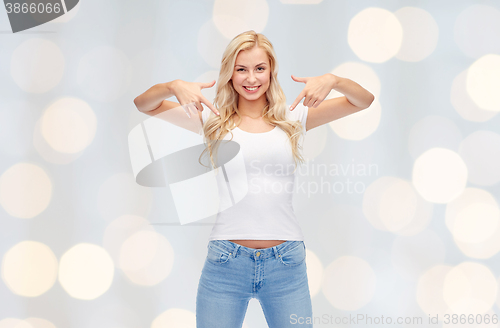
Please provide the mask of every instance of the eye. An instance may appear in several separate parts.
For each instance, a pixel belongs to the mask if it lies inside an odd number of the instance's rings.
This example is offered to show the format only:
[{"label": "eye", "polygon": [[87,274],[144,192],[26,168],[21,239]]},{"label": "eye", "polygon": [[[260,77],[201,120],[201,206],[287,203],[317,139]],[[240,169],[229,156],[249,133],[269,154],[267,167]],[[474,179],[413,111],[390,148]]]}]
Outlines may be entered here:
[{"label": "eye", "polygon": [[259,69],[265,70],[265,68],[263,67],[259,67]]},{"label": "eye", "polygon": [[243,68],[239,68],[241,69],[237,69],[237,71],[244,70]]}]

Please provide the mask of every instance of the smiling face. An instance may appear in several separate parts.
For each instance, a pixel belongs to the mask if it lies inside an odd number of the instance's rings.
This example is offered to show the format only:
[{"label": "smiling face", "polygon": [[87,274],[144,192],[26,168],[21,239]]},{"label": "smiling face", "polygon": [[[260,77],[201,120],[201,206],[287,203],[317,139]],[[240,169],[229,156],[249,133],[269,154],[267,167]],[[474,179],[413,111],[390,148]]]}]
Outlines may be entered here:
[{"label": "smiling face", "polygon": [[267,103],[266,92],[270,84],[270,65],[268,57],[265,51],[261,48],[256,46],[251,49],[241,51],[237,56],[233,73],[231,80],[234,88],[240,96],[240,101],[244,100],[259,103]]}]

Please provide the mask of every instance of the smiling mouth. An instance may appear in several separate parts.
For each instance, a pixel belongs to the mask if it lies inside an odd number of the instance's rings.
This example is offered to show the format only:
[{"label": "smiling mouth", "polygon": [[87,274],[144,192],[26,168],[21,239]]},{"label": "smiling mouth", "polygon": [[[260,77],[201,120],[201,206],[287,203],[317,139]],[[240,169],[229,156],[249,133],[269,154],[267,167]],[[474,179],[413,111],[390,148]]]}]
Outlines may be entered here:
[{"label": "smiling mouth", "polygon": [[252,88],[244,86],[244,88],[250,91],[254,91],[258,89],[259,87],[260,89],[260,86],[256,87],[250,87]]}]

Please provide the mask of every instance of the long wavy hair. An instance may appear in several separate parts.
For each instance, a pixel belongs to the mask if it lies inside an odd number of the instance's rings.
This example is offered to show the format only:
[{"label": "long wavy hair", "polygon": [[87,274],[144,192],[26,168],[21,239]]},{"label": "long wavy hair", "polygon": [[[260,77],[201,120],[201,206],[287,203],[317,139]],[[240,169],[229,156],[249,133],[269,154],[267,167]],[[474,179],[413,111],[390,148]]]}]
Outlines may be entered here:
[{"label": "long wavy hair", "polygon": [[239,95],[230,82],[233,74],[237,55],[242,51],[258,46],[266,52],[270,63],[270,85],[266,92],[267,104],[263,110],[263,120],[269,124],[280,127],[288,136],[295,164],[295,172],[298,164],[305,161],[301,154],[302,147],[299,142],[303,132],[303,125],[298,121],[289,121],[286,117],[286,97],[278,81],[278,64],[273,46],[269,40],[262,34],[251,30],[242,33],[233,38],[224,51],[216,91],[216,95],[213,103],[221,115],[219,117],[211,112],[209,117],[203,126],[205,149],[200,157],[208,150],[210,154],[210,162],[215,169],[219,166],[213,161],[219,145],[227,133],[231,132],[231,141],[233,137],[232,129],[236,126],[235,121],[237,116],[239,125],[241,117],[237,106]]}]

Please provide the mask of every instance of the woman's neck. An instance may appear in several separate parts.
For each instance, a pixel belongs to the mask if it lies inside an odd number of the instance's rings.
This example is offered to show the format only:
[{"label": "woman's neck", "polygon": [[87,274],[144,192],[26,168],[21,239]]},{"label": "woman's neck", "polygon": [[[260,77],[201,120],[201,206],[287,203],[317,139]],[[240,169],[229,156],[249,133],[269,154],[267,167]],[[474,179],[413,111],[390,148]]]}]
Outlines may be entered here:
[{"label": "woman's neck", "polygon": [[250,101],[240,96],[238,103],[238,110],[240,113],[242,115],[250,117],[254,119],[258,119],[262,117],[264,108],[267,104],[267,100],[265,96],[260,98],[256,100]]}]

